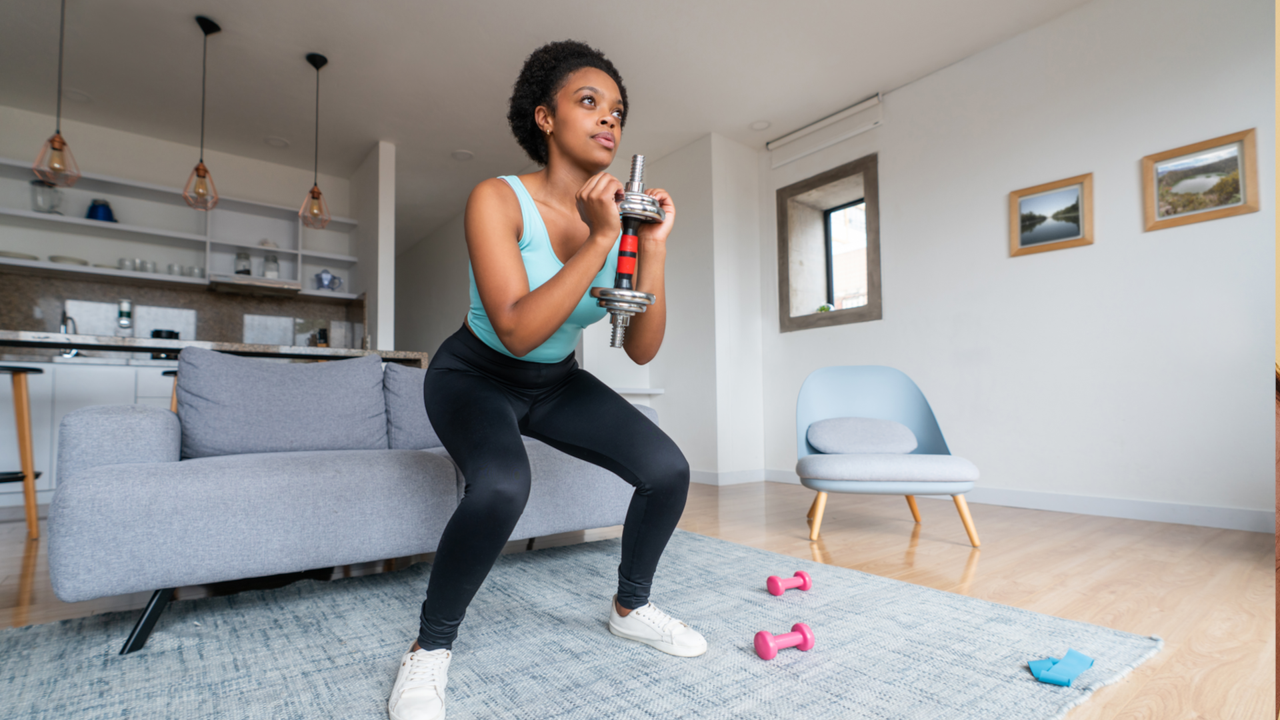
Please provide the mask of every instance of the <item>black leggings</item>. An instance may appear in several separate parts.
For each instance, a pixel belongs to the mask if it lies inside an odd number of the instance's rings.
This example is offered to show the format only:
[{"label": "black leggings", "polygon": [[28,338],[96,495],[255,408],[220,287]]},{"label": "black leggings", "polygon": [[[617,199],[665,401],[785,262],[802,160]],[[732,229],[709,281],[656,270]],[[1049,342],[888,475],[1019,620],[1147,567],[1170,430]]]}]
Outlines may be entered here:
[{"label": "black leggings", "polygon": [[646,604],[658,561],[684,510],[689,480],[689,464],[674,442],[636,408],[579,366],[572,355],[557,363],[540,363],[511,358],[488,347],[464,326],[445,341],[430,362],[424,386],[425,405],[430,422],[465,478],[465,494],[446,526],[438,547],[420,617],[419,645],[425,649],[451,648],[468,606],[499,555],[523,512],[530,490],[530,468],[521,435],[533,437],[565,453],[607,469],[636,488],[625,519],[618,576],[618,602],[630,610]]}]

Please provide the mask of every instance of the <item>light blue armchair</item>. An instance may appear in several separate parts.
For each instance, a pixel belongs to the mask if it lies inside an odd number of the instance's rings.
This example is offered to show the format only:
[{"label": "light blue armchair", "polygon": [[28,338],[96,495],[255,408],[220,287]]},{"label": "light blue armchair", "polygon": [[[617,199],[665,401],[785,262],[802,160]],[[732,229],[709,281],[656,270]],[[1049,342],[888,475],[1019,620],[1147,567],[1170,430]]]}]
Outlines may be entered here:
[{"label": "light blue armchair", "polygon": [[915,498],[917,494],[952,496],[973,547],[981,545],[964,496],[978,479],[978,469],[966,459],[951,455],[929,403],[912,380],[897,369],[879,366],[839,366],[819,369],[810,374],[801,387],[797,404],[797,472],[803,485],[818,492],[808,514],[811,523],[810,540],[818,539],[828,492],[905,495],[916,524],[921,521]]}]

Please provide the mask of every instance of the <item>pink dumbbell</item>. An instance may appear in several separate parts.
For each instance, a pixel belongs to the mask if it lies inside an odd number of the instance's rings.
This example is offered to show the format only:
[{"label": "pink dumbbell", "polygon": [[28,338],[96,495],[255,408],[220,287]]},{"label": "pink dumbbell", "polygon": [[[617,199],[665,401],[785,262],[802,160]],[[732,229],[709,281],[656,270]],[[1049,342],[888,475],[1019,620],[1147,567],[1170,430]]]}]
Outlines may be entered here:
[{"label": "pink dumbbell", "polygon": [[808,651],[814,647],[815,639],[811,630],[806,624],[798,623],[792,626],[791,632],[775,636],[766,631],[759,631],[754,638],[754,647],[759,657],[765,660],[770,660],[777,655],[778,650],[794,646],[803,651]]},{"label": "pink dumbbell", "polygon": [[802,571],[797,571],[792,578],[782,579],[776,576],[771,576],[767,578],[767,588],[769,593],[775,596],[781,596],[788,589],[798,587],[803,591],[807,591],[811,589],[812,583],[810,576],[806,573]]}]

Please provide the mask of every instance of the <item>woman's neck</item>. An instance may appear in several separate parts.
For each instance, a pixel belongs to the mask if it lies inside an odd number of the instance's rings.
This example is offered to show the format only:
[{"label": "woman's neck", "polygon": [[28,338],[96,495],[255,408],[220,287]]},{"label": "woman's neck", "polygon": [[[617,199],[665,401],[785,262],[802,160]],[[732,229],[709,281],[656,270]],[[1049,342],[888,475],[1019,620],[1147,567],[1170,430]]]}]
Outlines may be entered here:
[{"label": "woman's neck", "polygon": [[576,194],[594,174],[587,169],[561,158],[552,157],[545,168],[531,175],[531,178],[535,178],[533,191],[539,201],[557,208],[576,214]]}]

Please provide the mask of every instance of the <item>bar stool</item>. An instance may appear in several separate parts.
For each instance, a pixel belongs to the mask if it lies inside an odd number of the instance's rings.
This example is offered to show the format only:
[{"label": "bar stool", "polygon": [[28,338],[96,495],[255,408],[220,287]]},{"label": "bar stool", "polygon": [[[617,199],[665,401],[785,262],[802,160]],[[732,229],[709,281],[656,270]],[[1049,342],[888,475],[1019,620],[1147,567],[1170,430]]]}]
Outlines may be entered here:
[{"label": "bar stool", "polygon": [[174,381],[171,398],[170,410],[176,414],[178,410],[177,389],[177,370],[166,370],[162,372],[162,376],[167,377],[173,377]]},{"label": "bar stool", "polygon": [[0,373],[11,374],[14,402],[18,444],[21,466],[21,471],[15,472],[0,471],[0,483],[22,481],[24,485],[25,512],[29,538],[34,540],[39,538],[35,482],[42,473],[35,471],[32,439],[30,401],[26,374],[43,374],[43,369],[17,366],[0,366]]}]

